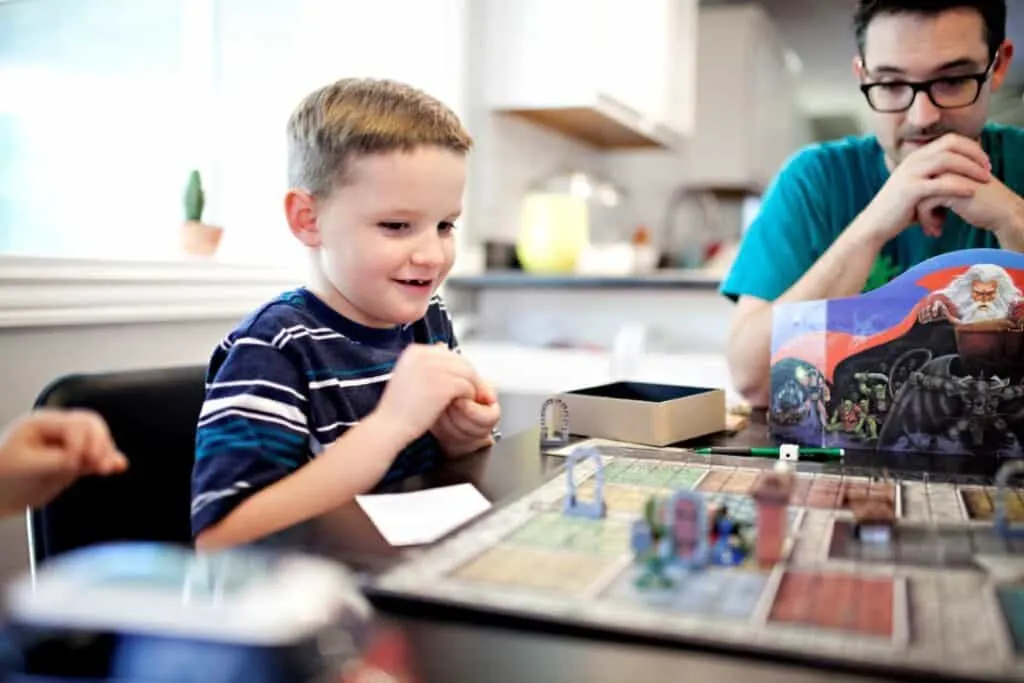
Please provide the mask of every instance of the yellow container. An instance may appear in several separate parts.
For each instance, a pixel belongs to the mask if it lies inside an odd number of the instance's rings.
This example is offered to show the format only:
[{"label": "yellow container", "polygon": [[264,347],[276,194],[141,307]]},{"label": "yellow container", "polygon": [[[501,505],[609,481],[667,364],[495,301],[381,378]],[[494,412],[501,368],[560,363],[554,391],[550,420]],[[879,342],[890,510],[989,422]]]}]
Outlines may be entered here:
[{"label": "yellow container", "polygon": [[567,194],[532,192],[524,198],[521,208],[519,237],[517,243],[517,255],[525,271],[537,274],[561,274],[573,272],[580,256],[589,243],[588,203],[586,198]]}]

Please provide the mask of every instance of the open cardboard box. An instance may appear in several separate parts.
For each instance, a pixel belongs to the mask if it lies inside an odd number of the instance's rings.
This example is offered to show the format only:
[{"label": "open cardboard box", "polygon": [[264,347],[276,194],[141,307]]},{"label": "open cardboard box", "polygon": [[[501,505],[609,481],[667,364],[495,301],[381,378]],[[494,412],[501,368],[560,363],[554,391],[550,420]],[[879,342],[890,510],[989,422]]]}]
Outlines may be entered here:
[{"label": "open cardboard box", "polygon": [[659,447],[726,430],[726,398],[724,390],[715,388],[680,386],[627,381],[623,381],[561,393],[555,397],[564,403],[568,411],[569,432],[576,435],[622,441]]}]

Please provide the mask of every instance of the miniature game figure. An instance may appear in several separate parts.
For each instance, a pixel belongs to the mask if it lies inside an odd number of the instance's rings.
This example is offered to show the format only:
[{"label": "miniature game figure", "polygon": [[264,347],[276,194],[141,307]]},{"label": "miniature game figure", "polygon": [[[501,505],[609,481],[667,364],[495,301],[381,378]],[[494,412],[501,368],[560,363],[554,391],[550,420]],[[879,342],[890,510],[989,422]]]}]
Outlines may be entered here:
[{"label": "miniature game figure", "polygon": [[1007,485],[1012,477],[1024,474],[1024,460],[1011,460],[1002,465],[995,476],[996,494],[993,498],[994,522],[997,533],[1004,538],[1024,538],[1024,528],[1011,526],[1006,508]]},{"label": "miniature game figure", "polygon": [[631,532],[631,548],[642,564],[643,570],[634,581],[637,588],[649,588],[653,585],[662,588],[672,587],[673,583],[666,570],[672,559],[671,539],[668,533],[668,525],[663,521],[661,501],[655,496],[650,496],[645,505],[643,519],[635,520]]},{"label": "miniature game figure", "polygon": [[569,441],[569,417],[568,408],[563,400],[556,398],[549,398],[542,404],[540,422],[541,448],[556,448],[568,445]]},{"label": "miniature game figure", "polygon": [[[598,450],[592,446],[580,446],[571,451],[566,459],[566,471],[567,493],[563,508],[563,514],[571,516],[578,516],[599,519],[604,517],[606,513],[606,505],[603,494],[604,473],[603,468],[603,460]],[[589,458],[595,463],[594,482],[594,499],[589,502],[580,502],[574,475],[575,466],[580,462]]]},{"label": "miniature game figure", "polygon": [[749,549],[743,535],[744,526],[739,522],[729,517],[727,508],[723,506],[716,510],[712,532],[711,557],[714,564],[730,566],[741,565],[748,555]]},{"label": "miniature game figure", "polygon": [[703,566],[707,562],[708,548],[707,504],[703,495],[696,491],[678,490],[671,497],[669,504],[674,557],[681,566],[691,568]]},{"label": "miniature game figure", "polygon": [[856,495],[846,494],[844,498],[844,505],[851,510],[855,518],[854,537],[859,540],[862,544],[874,546],[888,546],[892,541],[893,528],[895,524],[895,509],[894,502],[887,492],[879,492]]},{"label": "miniature game figure", "polygon": [[760,477],[751,494],[757,506],[757,524],[755,553],[758,564],[768,568],[781,560],[784,541],[788,531],[788,507],[795,481],[791,466],[788,462],[779,460],[776,464],[774,471],[765,473]]}]

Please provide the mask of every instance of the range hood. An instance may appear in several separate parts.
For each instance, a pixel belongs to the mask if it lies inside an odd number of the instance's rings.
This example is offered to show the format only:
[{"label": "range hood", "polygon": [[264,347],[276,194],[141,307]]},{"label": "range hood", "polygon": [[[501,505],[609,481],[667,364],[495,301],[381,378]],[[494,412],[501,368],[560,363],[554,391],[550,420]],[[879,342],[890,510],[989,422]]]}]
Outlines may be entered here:
[{"label": "range hood", "polygon": [[596,95],[592,102],[577,106],[496,108],[498,112],[528,121],[603,150],[648,149],[674,149],[682,145],[682,137],[666,126],[642,116],[638,112],[608,96]]}]

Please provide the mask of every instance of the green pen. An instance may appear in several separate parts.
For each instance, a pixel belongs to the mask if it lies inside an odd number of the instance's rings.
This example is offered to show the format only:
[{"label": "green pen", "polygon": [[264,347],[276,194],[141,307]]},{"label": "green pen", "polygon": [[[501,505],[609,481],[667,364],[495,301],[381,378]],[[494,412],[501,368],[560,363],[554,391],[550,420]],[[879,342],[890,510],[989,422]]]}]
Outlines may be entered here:
[{"label": "green pen", "polygon": [[[702,455],[729,455],[771,457],[779,457],[781,450],[777,447],[707,447],[695,449],[696,453]],[[819,455],[838,458],[842,458],[846,450],[842,448],[799,447],[798,455]]]}]

